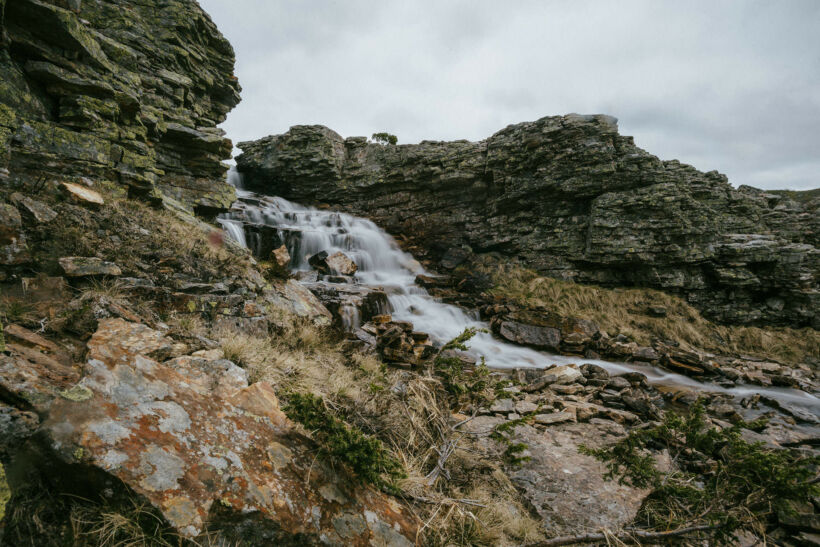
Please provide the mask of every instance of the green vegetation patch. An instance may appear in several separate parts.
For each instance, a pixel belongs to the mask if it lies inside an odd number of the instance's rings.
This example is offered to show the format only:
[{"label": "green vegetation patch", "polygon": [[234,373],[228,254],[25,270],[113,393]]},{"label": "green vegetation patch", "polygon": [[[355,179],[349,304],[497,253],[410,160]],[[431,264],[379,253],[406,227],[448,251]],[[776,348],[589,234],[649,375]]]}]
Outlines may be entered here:
[{"label": "green vegetation patch", "polygon": [[403,467],[384,446],[381,441],[364,433],[355,426],[349,426],[335,416],[329,411],[322,398],[311,394],[291,393],[287,395],[287,403],[283,408],[289,418],[301,424],[312,433],[314,439],[319,443],[321,452],[332,460],[345,464],[363,481],[391,491],[398,491],[396,481],[406,477]]},{"label": "green vegetation patch", "polygon": [[[820,458],[795,451],[768,448],[762,443],[750,443],[741,438],[742,427],[758,428],[760,424],[740,424],[723,430],[707,425],[703,402],[698,400],[685,415],[667,412],[662,423],[654,427],[633,430],[627,437],[608,447],[593,449],[583,446],[581,451],[606,463],[609,478],[640,488],[651,488],[652,492],[645,501],[636,519],[638,523],[650,529],[667,530],[696,525],[711,525],[717,542],[730,542],[734,532],[741,528],[764,532],[777,510],[790,502],[806,502],[820,493],[820,486],[813,481]],[[671,460],[677,468],[668,473],[659,470],[651,450],[668,450]]]}]

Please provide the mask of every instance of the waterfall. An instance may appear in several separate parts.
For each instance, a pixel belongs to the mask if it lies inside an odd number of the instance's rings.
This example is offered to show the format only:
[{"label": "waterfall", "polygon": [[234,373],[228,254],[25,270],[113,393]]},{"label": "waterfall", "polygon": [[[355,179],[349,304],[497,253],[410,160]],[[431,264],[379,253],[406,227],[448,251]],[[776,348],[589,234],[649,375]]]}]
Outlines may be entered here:
[{"label": "waterfall", "polygon": [[[280,240],[285,243],[291,256],[291,269],[296,272],[310,272],[309,258],[322,250],[328,253],[343,252],[357,264],[358,270],[351,279],[340,276],[324,276],[320,283],[335,284],[354,284],[361,287],[384,291],[387,295],[392,316],[396,320],[411,321],[416,330],[428,333],[431,339],[441,345],[470,327],[480,331],[469,343],[471,353],[484,359],[488,366],[502,369],[532,367],[542,368],[554,364],[578,363],[580,358],[555,355],[500,341],[488,332],[489,326],[461,308],[437,300],[415,282],[416,275],[429,273],[410,255],[402,251],[394,239],[370,220],[339,212],[300,205],[278,197],[266,196],[243,190],[241,177],[233,168],[228,180],[236,185],[239,199],[230,212],[222,216],[219,221],[229,236],[245,247],[249,246],[242,228],[244,224],[261,225],[274,229]],[[645,375],[651,383],[728,393],[741,397],[756,394],[765,394],[784,402],[809,407],[814,412],[820,411],[820,400],[812,395],[799,390],[751,386],[725,387],[704,383],[657,367],[584,358],[581,362],[597,364],[613,374],[637,371]],[[361,320],[359,310],[352,306],[344,306],[339,310],[343,325],[350,330],[358,328]]]}]

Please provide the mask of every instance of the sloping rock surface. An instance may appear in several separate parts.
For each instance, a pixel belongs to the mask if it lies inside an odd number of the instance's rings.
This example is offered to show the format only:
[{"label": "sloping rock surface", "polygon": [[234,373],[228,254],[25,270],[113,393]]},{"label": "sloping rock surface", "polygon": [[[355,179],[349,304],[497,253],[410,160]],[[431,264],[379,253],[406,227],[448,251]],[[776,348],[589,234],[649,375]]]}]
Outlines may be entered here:
[{"label": "sloping rock surface", "polygon": [[[155,359],[167,356],[173,342],[147,326],[118,319],[103,320],[88,344],[88,357],[81,373],[52,359],[13,353],[2,357],[0,384],[3,393],[15,397],[23,408],[0,413],[4,462],[11,480],[39,473],[44,484],[58,484],[67,468],[87,490],[106,492],[96,482],[124,487],[131,495],[147,501],[184,538],[194,538],[208,530],[252,544],[412,545],[418,522],[394,500],[353,480],[344,470],[331,468],[315,455],[316,447],[290,423],[281,411],[271,388],[265,384],[246,385],[244,371],[226,359],[211,361],[203,357],[178,357],[164,364]],[[40,416],[41,422],[35,431],[31,410]],[[62,494],[89,495],[69,489]]]},{"label": "sloping rock surface", "polygon": [[236,161],[249,189],[305,203],[328,203],[370,218],[395,235],[404,235],[415,249],[423,249],[446,270],[456,268],[474,253],[497,252],[553,277],[609,286],[636,286],[657,288],[681,295],[713,319],[730,323],[820,326],[820,304],[817,200],[792,200],[788,195],[769,193],[746,186],[735,189],[716,171],[705,173],[675,161],[663,161],[635,146],[631,137],[620,136],[614,117],[569,115],[509,126],[481,142],[456,141],[390,146],[368,143],[363,136],[345,139],[324,126],[294,126],[287,133],[239,144],[244,152]]},{"label": "sloping rock surface", "polygon": [[118,184],[137,194],[174,197],[188,207],[211,211],[227,208],[234,197],[233,189],[224,182],[225,167],[220,161],[230,156],[232,144],[216,126],[239,101],[239,86],[233,74],[234,56],[233,49],[195,0],[130,1],[117,0],[0,0],[0,178],[9,177],[22,187],[32,187],[54,178],[81,183],[85,180]]}]

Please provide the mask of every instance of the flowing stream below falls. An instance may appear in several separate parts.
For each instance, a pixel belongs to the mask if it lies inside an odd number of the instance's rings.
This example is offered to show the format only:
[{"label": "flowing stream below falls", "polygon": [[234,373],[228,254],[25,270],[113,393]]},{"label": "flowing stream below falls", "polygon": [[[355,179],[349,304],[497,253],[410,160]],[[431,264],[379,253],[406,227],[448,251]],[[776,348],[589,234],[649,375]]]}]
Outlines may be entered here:
[{"label": "flowing stream below falls", "polygon": [[[801,407],[820,417],[820,398],[796,389],[750,386],[725,387],[703,382],[653,366],[556,355],[500,341],[489,333],[488,324],[479,320],[477,314],[437,300],[415,282],[416,275],[428,273],[413,257],[402,251],[392,237],[369,220],[343,213],[303,206],[278,197],[265,196],[242,189],[241,177],[233,167],[229,173],[229,182],[237,188],[238,200],[230,212],[217,219],[231,239],[259,255],[261,242],[256,238],[246,238],[245,224],[263,225],[275,229],[281,241],[285,242],[291,257],[291,269],[295,272],[309,272],[308,258],[322,250],[330,254],[341,251],[357,264],[358,270],[350,279],[339,276],[318,276],[317,285],[338,283],[382,290],[387,294],[392,319],[412,322],[415,329],[426,333],[439,344],[448,341],[470,327],[482,330],[469,343],[471,354],[484,358],[488,367],[500,369],[531,367],[544,368],[553,364],[592,363],[602,367],[612,374],[636,371],[646,375],[649,382],[658,386],[727,393],[740,398],[755,394],[765,395],[782,403]],[[359,326],[358,309],[344,310],[346,328],[353,330]]]}]

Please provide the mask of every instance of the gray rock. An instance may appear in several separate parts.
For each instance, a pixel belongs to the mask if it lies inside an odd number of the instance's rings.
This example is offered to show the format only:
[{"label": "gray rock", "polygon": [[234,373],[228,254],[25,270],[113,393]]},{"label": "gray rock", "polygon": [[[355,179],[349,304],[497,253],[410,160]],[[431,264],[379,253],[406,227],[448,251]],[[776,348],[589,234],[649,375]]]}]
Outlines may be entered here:
[{"label": "gray rock", "polygon": [[[610,117],[567,115],[511,125],[482,141],[424,142],[415,145],[381,146],[354,138],[346,139],[323,126],[293,126],[287,133],[241,144],[237,164],[250,188],[304,202],[324,202],[370,218],[394,234],[405,236],[409,244],[426,250],[446,270],[467,262],[463,253],[491,251],[515,259],[545,275],[598,285],[650,287],[680,295],[710,318],[729,323],[820,327],[820,293],[815,273],[820,267],[820,254],[817,249],[820,221],[814,204],[744,186],[733,188],[722,173],[705,173],[675,161],[663,161],[634,145],[633,138],[621,135]],[[663,310],[653,305],[648,312],[659,317]]]},{"label": "gray rock", "polygon": [[66,276],[71,277],[101,276],[103,275],[114,276],[118,276],[122,274],[121,270],[115,263],[101,260],[95,257],[62,257],[58,261]]},{"label": "gray rock", "polygon": [[505,321],[500,324],[499,333],[503,338],[515,343],[532,346],[537,348],[558,350],[561,340],[561,335],[558,329],[546,327],[539,327],[511,321]]},{"label": "gray rock", "polygon": [[535,415],[534,419],[537,424],[546,425],[551,425],[571,421],[575,421],[576,417],[575,413],[568,411],[563,411],[559,412],[556,412],[544,414],[539,414]]}]

